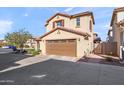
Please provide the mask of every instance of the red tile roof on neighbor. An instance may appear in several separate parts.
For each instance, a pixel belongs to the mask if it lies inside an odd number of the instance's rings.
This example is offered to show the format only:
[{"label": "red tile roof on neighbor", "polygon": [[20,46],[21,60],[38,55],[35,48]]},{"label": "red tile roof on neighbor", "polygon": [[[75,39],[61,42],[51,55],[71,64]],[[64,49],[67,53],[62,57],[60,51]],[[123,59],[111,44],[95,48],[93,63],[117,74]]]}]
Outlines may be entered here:
[{"label": "red tile roof on neighbor", "polygon": [[34,39],[37,41],[41,41],[40,37],[35,37]]},{"label": "red tile roof on neighbor", "polygon": [[82,16],[91,15],[93,22],[93,24],[95,24],[94,17],[93,18],[93,13],[89,11],[85,12],[79,13],[72,15],[71,15],[63,13],[57,13],[51,17],[46,21],[46,26],[48,23],[48,22],[56,16],[59,15],[70,18],[70,19],[73,18]]},{"label": "red tile roof on neighbor", "polygon": [[5,44],[7,42],[4,40],[0,40],[0,44]]},{"label": "red tile roof on neighbor", "polygon": [[39,38],[42,38],[57,30],[60,30],[72,33],[77,34],[83,36],[89,36],[90,38],[91,35],[87,33],[79,31],[80,30],[76,30],[65,27],[58,27],[54,29],[49,32],[48,32]]},{"label": "red tile roof on neighbor", "polygon": [[121,12],[124,11],[124,7],[118,7],[120,8],[115,8],[113,12],[111,22],[110,26],[114,25],[113,24],[113,22],[117,12]]},{"label": "red tile roof on neighbor", "polygon": [[0,44],[3,44],[3,41],[5,40],[0,40]]}]

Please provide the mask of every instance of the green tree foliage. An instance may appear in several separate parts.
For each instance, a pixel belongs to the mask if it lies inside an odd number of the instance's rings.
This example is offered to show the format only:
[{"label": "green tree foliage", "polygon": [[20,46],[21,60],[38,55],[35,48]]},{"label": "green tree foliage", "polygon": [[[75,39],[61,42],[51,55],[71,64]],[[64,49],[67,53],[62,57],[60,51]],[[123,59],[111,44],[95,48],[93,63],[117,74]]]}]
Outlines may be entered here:
[{"label": "green tree foliage", "polygon": [[18,31],[10,33],[8,33],[5,35],[5,39],[8,43],[10,45],[14,45],[18,47],[19,48],[23,48],[24,47],[24,43],[26,43],[28,39],[32,38],[32,36],[29,32],[24,29],[19,29]]}]

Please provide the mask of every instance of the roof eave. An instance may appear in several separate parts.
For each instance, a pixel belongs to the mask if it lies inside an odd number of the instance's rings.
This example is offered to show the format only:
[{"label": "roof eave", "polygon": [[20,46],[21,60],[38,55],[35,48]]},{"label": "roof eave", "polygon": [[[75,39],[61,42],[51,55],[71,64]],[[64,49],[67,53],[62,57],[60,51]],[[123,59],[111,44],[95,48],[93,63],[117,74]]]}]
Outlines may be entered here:
[{"label": "roof eave", "polygon": [[[47,20],[46,23],[47,24],[48,24],[50,20],[52,20],[55,16],[59,15],[64,16],[70,18],[74,18],[80,16],[82,16],[91,15],[93,22],[94,25],[95,23],[94,17],[92,12],[88,11],[86,12],[80,13],[72,15],[65,14],[61,13],[57,13]],[[45,27],[46,26],[48,25],[45,25]]]},{"label": "roof eave", "polygon": [[112,16],[111,22],[110,25],[111,27],[113,24],[114,18],[117,12],[121,12],[124,11],[124,7],[122,7],[114,9]]},{"label": "roof eave", "polygon": [[76,31],[69,31],[66,29],[59,27],[58,27],[54,29],[49,32],[48,32],[39,38],[41,39],[51,33],[54,32],[54,31],[60,29],[58,30],[68,31],[68,32],[77,34],[83,36],[87,36],[91,37],[91,35],[87,33],[79,33],[81,32],[77,33]]},{"label": "roof eave", "polygon": [[93,12],[88,11],[86,12],[80,13],[72,15],[71,14],[71,18],[73,18],[81,16],[91,15],[93,22],[93,24],[95,24],[94,15],[93,17]]},{"label": "roof eave", "polygon": [[49,21],[53,19],[55,16],[59,15],[63,16],[68,17],[70,18],[71,16],[67,14],[57,13],[55,14],[46,21],[48,24],[49,22]]}]

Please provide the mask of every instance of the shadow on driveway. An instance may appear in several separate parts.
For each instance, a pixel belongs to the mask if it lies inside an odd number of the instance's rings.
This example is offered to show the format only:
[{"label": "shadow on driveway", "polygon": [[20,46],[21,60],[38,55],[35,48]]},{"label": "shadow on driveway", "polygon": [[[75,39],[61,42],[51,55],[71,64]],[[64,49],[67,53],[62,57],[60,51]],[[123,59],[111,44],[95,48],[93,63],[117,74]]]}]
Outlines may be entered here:
[{"label": "shadow on driveway", "polygon": [[0,54],[0,70],[2,70],[8,68],[12,66],[16,66],[20,64],[16,64],[15,62],[21,60],[25,58],[30,57],[30,56],[22,54],[6,53],[4,54]]}]

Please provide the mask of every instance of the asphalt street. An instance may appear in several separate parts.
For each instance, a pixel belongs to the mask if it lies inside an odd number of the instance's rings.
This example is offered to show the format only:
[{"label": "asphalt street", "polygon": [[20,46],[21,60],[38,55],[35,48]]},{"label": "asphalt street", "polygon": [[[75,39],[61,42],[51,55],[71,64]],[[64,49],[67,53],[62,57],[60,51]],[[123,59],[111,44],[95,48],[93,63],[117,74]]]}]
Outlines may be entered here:
[{"label": "asphalt street", "polygon": [[[27,66],[9,71],[1,73],[0,74],[0,85],[123,85],[124,83],[124,67],[122,66],[118,66],[103,64],[95,64],[91,62],[90,63],[82,62],[77,62],[65,61],[54,59],[51,58],[51,59],[41,62]],[[1,54],[0,55],[0,71],[10,67],[20,65],[15,63],[15,62],[31,56],[20,54],[15,54],[10,51],[11,50],[0,49]]]},{"label": "asphalt street", "polygon": [[24,67],[10,71],[6,72],[0,74],[0,84],[3,85],[41,85],[96,85],[100,84],[101,85],[106,84],[110,85],[117,84],[124,84],[124,76],[123,71],[124,73],[124,67],[108,65],[99,64],[85,63],[75,63],[67,61],[63,61],[51,59],[48,60],[40,63],[39,63]]},{"label": "asphalt street", "polygon": [[23,59],[29,57],[28,55],[18,54],[14,54],[12,50],[10,49],[4,49],[0,48],[0,71],[4,69],[8,68],[12,66],[15,66],[19,65],[15,63],[15,62]]},{"label": "asphalt street", "polygon": [[0,48],[0,54],[3,54],[12,52],[12,49],[8,49]]}]

